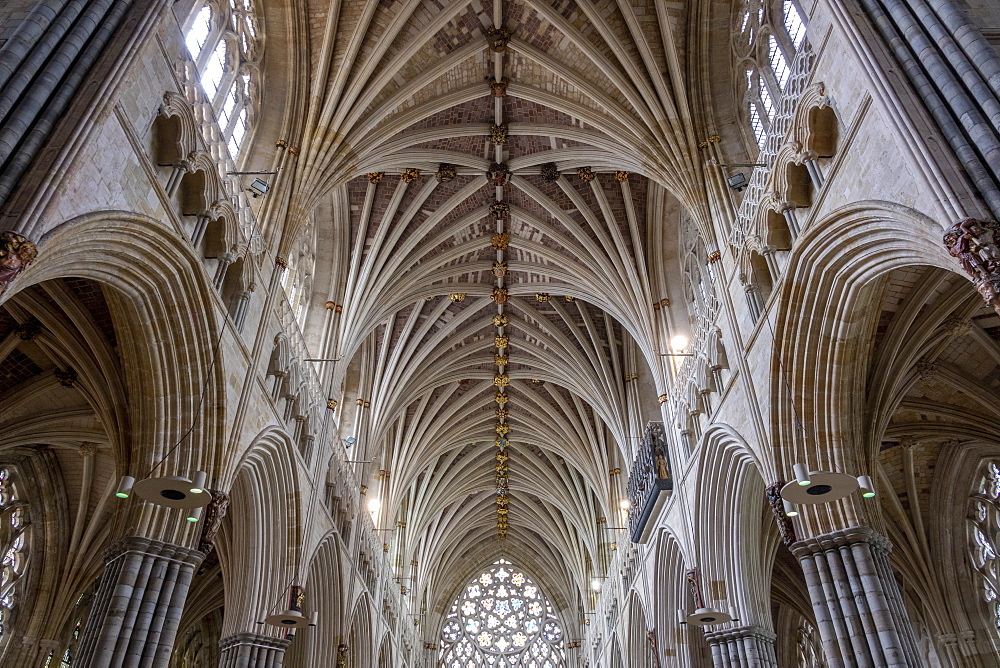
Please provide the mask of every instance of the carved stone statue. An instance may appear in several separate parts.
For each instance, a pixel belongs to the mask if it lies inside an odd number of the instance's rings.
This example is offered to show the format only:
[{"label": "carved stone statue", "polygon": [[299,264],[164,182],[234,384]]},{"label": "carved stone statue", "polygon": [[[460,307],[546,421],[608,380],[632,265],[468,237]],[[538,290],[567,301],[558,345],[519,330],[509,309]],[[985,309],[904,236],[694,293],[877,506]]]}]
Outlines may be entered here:
[{"label": "carved stone statue", "polygon": [[499,28],[491,27],[487,30],[486,34],[491,50],[498,53],[506,51],[507,45],[511,36],[511,32],[504,28]]},{"label": "carved stone statue", "polygon": [[977,288],[984,300],[1000,312],[1000,250],[997,246],[995,235],[1000,228],[995,222],[967,218],[955,224],[944,233],[943,242],[949,253],[959,261],[965,271],[974,281]]},{"label": "carved stone statue", "polygon": [[212,500],[206,508],[202,528],[198,549],[207,554],[211,553],[214,549],[214,541],[221,527],[221,523],[227,512],[230,501],[229,495],[224,492],[216,490],[209,490],[212,496]]},{"label": "carved stone statue", "polygon": [[791,519],[785,514],[780,491],[785,484],[785,481],[780,480],[766,488],[765,495],[775,517],[783,543],[788,547],[797,540]]},{"label": "carved stone statue", "polygon": [[37,247],[23,236],[12,231],[1,231],[0,236],[0,295],[4,294],[7,288],[14,279],[35,260],[37,253]]}]

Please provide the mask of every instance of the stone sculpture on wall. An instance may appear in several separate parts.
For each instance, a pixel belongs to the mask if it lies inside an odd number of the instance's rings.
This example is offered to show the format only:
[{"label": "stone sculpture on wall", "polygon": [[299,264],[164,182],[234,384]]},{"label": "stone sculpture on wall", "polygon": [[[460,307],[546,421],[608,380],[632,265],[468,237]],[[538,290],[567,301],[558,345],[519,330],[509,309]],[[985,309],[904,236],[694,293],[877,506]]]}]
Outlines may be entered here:
[{"label": "stone sculpture on wall", "polygon": [[2,231],[0,235],[0,295],[3,295],[7,288],[19,274],[33,262],[37,255],[37,247],[22,235],[9,231]]},{"label": "stone sculpture on wall", "polygon": [[1000,250],[997,246],[995,235],[1000,228],[995,222],[967,218],[955,224],[944,233],[943,241],[949,253],[959,261],[966,273],[970,275],[984,300],[1000,312]]}]

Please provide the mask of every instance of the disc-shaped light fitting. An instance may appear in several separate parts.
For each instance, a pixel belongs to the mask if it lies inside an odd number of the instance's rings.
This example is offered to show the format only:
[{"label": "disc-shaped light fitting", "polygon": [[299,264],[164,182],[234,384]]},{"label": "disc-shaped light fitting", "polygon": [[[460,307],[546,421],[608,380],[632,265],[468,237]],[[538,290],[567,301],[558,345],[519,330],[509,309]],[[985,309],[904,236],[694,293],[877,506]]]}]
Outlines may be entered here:
[{"label": "disc-shaped light fitting", "polygon": [[856,491],[859,486],[857,479],[847,474],[831,472],[813,472],[810,476],[810,486],[801,486],[795,481],[786,484],[781,491],[782,498],[799,505],[828,503],[842,498]]},{"label": "disc-shaped light fitting", "polygon": [[270,625],[280,628],[304,628],[310,626],[310,620],[300,612],[294,610],[288,609],[279,613],[271,615],[265,618],[265,622]]},{"label": "disc-shaped light fitting", "polygon": [[687,624],[695,626],[710,626],[729,622],[733,620],[732,615],[727,612],[710,608],[699,608],[685,618]]},{"label": "disc-shaped light fitting", "polygon": [[190,509],[208,505],[211,501],[211,494],[192,494],[190,490],[193,484],[191,480],[178,476],[168,476],[170,477],[147,478],[136,483],[134,489],[137,494],[145,500],[158,505],[178,509]]}]

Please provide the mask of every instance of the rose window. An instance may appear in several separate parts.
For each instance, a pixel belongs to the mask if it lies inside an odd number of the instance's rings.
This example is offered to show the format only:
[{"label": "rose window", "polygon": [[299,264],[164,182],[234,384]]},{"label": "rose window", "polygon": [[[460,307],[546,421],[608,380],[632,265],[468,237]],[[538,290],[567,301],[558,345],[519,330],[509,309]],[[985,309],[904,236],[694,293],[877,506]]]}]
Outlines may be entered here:
[{"label": "rose window", "polygon": [[565,664],[565,651],[562,628],[549,601],[526,575],[502,559],[471,581],[453,604],[443,626],[441,635],[440,668],[505,668],[509,667],[532,668],[562,668]]}]

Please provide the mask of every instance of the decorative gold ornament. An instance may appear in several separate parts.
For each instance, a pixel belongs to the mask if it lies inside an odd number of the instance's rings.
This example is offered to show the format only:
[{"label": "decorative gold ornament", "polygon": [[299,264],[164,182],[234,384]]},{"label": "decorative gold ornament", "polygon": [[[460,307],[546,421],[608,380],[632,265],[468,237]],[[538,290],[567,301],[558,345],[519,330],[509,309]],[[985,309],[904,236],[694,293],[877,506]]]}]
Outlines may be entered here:
[{"label": "decorative gold ornament", "polygon": [[509,344],[509,336],[503,335],[496,335],[494,342],[496,348],[503,349],[507,348]]},{"label": "decorative gold ornament", "polygon": [[275,261],[275,266],[283,270],[287,269],[288,265],[287,261],[284,257],[276,256]]},{"label": "decorative gold ornament", "polygon": [[288,143],[286,140],[280,139],[275,142],[275,148],[283,150],[288,148]]},{"label": "decorative gold ornament", "polygon": [[336,307],[336,303],[332,301],[329,301],[325,302],[325,309],[328,310],[332,310]]},{"label": "decorative gold ornament", "polygon": [[670,306],[670,301],[668,298],[664,298],[660,300],[660,305],[665,308]]},{"label": "decorative gold ornament", "polygon": [[508,461],[509,457],[509,456],[505,451],[501,451],[496,454],[496,460],[499,461],[503,462],[504,461]]},{"label": "decorative gold ornament", "polygon": [[591,167],[579,167],[576,171],[582,183],[589,183],[593,181],[595,177]]},{"label": "decorative gold ornament", "polygon": [[504,408],[496,408],[496,415],[498,419],[506,419],[508,416],[508,410]]},{"label": "decorative gold ornament", "polygon": [[618,182],[623,183],[629,181],[630,172],[628,171],[620,170],[615,172],[615,177]]},{"label": "decorative gold ornament", "polygon": [[536,301],[540,303],[544,303],[549,301],[550,297],[548,293],[535,293],[535,297]]},{"label": "decorative gold ornament", "polygon": [[509,316],[506,314],[495,314],[493,317],[493,325],[497,327],[501,327],[509,325]]},{"label": "decorative gold ornament", "polygon": [[400,175],[400,180],[406,183],[410,183],[416,180],[420,175],[420,170],[415,168],[406,168]]},{"label": "decorative gold ornament", "polygon": [[491,245],[496,250],[506,250],[508,247],[510,238],[508,233],[494,233],[491,238]]},{"label": "decorative gold ornament", "polygon": [[495,468],[496,472],[500,474],[507,474],[509,470],[509,465],[502,463],[496,463]]},{"label": "decorative gold ornament", "polygon": [[717,250],[709,254],[707,260],[709,264],[715,263],[721,260],[721,251]]},{"label": "decorative gold ornament", "polygon": [[495,432],[500,435],[505,435],[509,433],[509,426],[505,423],[500,423],[498,422],[495,426]]},{"label": "decorative gold ornament", "polygon": [[496,219],[500,219],[509,213],[509,205],[505,202],[501,201],[497,201],[490,205],[489,210]]},{"label": "decorative gold ornament", "polygon": [[620,467],[616,467],[609,470],[609,475],[617,475],[621,474],[621,469]]},{"label": "decorative gold ornament", "polygon": [[506,303],[509,299],[508,293],[505,288],[494,288],[492,293],[491,298],[494,302],[498,304],[502,304]]},{"label": "decorative gold ornament", "polygon": [[498,81],[493,77],[490,81],[490,86],[491,92],[494,97],[504,97],[506,94],[506,90],[508,83],[508,78],[504,77]]},{"label": "decorative gold ornament", "polygon": [[530,382],[534,385],[540,386],[544,384],[544,381],[540,379],[531,379]]},{"label": "decorative gold ornament", "polygon": [[500,405],[503,405],[509,402],[509,398],[506,394],[498,391],[495,395],[495,402]]},{"label": "decorative gold ornament", "polygon": [[501,451],[504,451],[508,444],[508,440],[504,438],[498,438],[494,441],[494,445]]},{"label": "decorative gold ornament", "polygon": [[657,397],[658,403],[662,405],[668,401],[668,395],[664,394],[662,394]]},{"label": "decorative gold ornament", "polygon": [[331,410],[335,410],[338,406],[338,401],[333,399],[328,399],[327,402],[327,408]]},{"label": "decorative gold ornament", "polygon": [[457,176],[457,169],[454,165],[446,163],[440,163],[437,171],[434,175],[438,183],[445,183],[451,181]]},{"label": "decorative gold ornament", "polygon": [[508,270],[508,265],[506,261],[500,262],[493,262],[492,272],[495,277],[500,278],[504,277]]},{"label": "decorative gold ornament", "polygon": [[508,124],[492,124],[490,131],[490,141],[495,146],[500,146],[506,144],[508,137]]},{"label": "decorative gold ornament", "polygon": [[290,146],[288,149],[289,154],[293,156],[295,156],[299,155],[300,150],[298,147],[294,146]]},{"label": "decorative gold ornament", "polygon": [[492,51],[499,53],[505,52],[511,35],[510,31],[504,28],[490,27],[486,33],[487,40]]},{"label": "decorative gold ornament", "polygon": [[369,183],[373,184],[377,184],[382,180],[384,176],[384,172],[379,171],[377,172],[371,172],[367,173],[367,177],[369,181]]},{"label": "decorative gold ornament", "polygon": [[575,297],[566,295],[564,298],[566,302],[573,302],[575,301]]},{"label": "decorative gold ornament", "polygon": [[384,469],[380,469],[378,473],[377,477],[382,480],[389,479],[391,475],[389,471]]},{"label": "decorative gold ornament", "polygon": [[544,180],[548,182],[553,182],[559,179],[559,172],[556,163],[551,162],[541,165],[541,175]]},{"label": "decorative gold ornament", "polygon": [[656,311],[662,310],[660,305],[659,302],[654,302],[652,305],[653,309]]},{"label": "decorative gold ornament", "polygon": [[343,309],[343,305],[336,305],[334,309],[335,313],[339,314],[342,313]]},{"label": "decorative gold ornament", "polygon": [[462,302],[466,299],[467,293],[451,293],[448,298],[453,302]]},{"label": "decorative gold ornament", "polygon": [[504,373],[500,373],[495,375],[494,380],[494,385],[498,387],[505,387],[509,385],[509,378],[508,374]]},{"label": "decorative gold ornament", "polygon": [[507,366],[509,362],[509,356],[504,354],[495,353],[494,358],[495,365],[500,366]]}]

